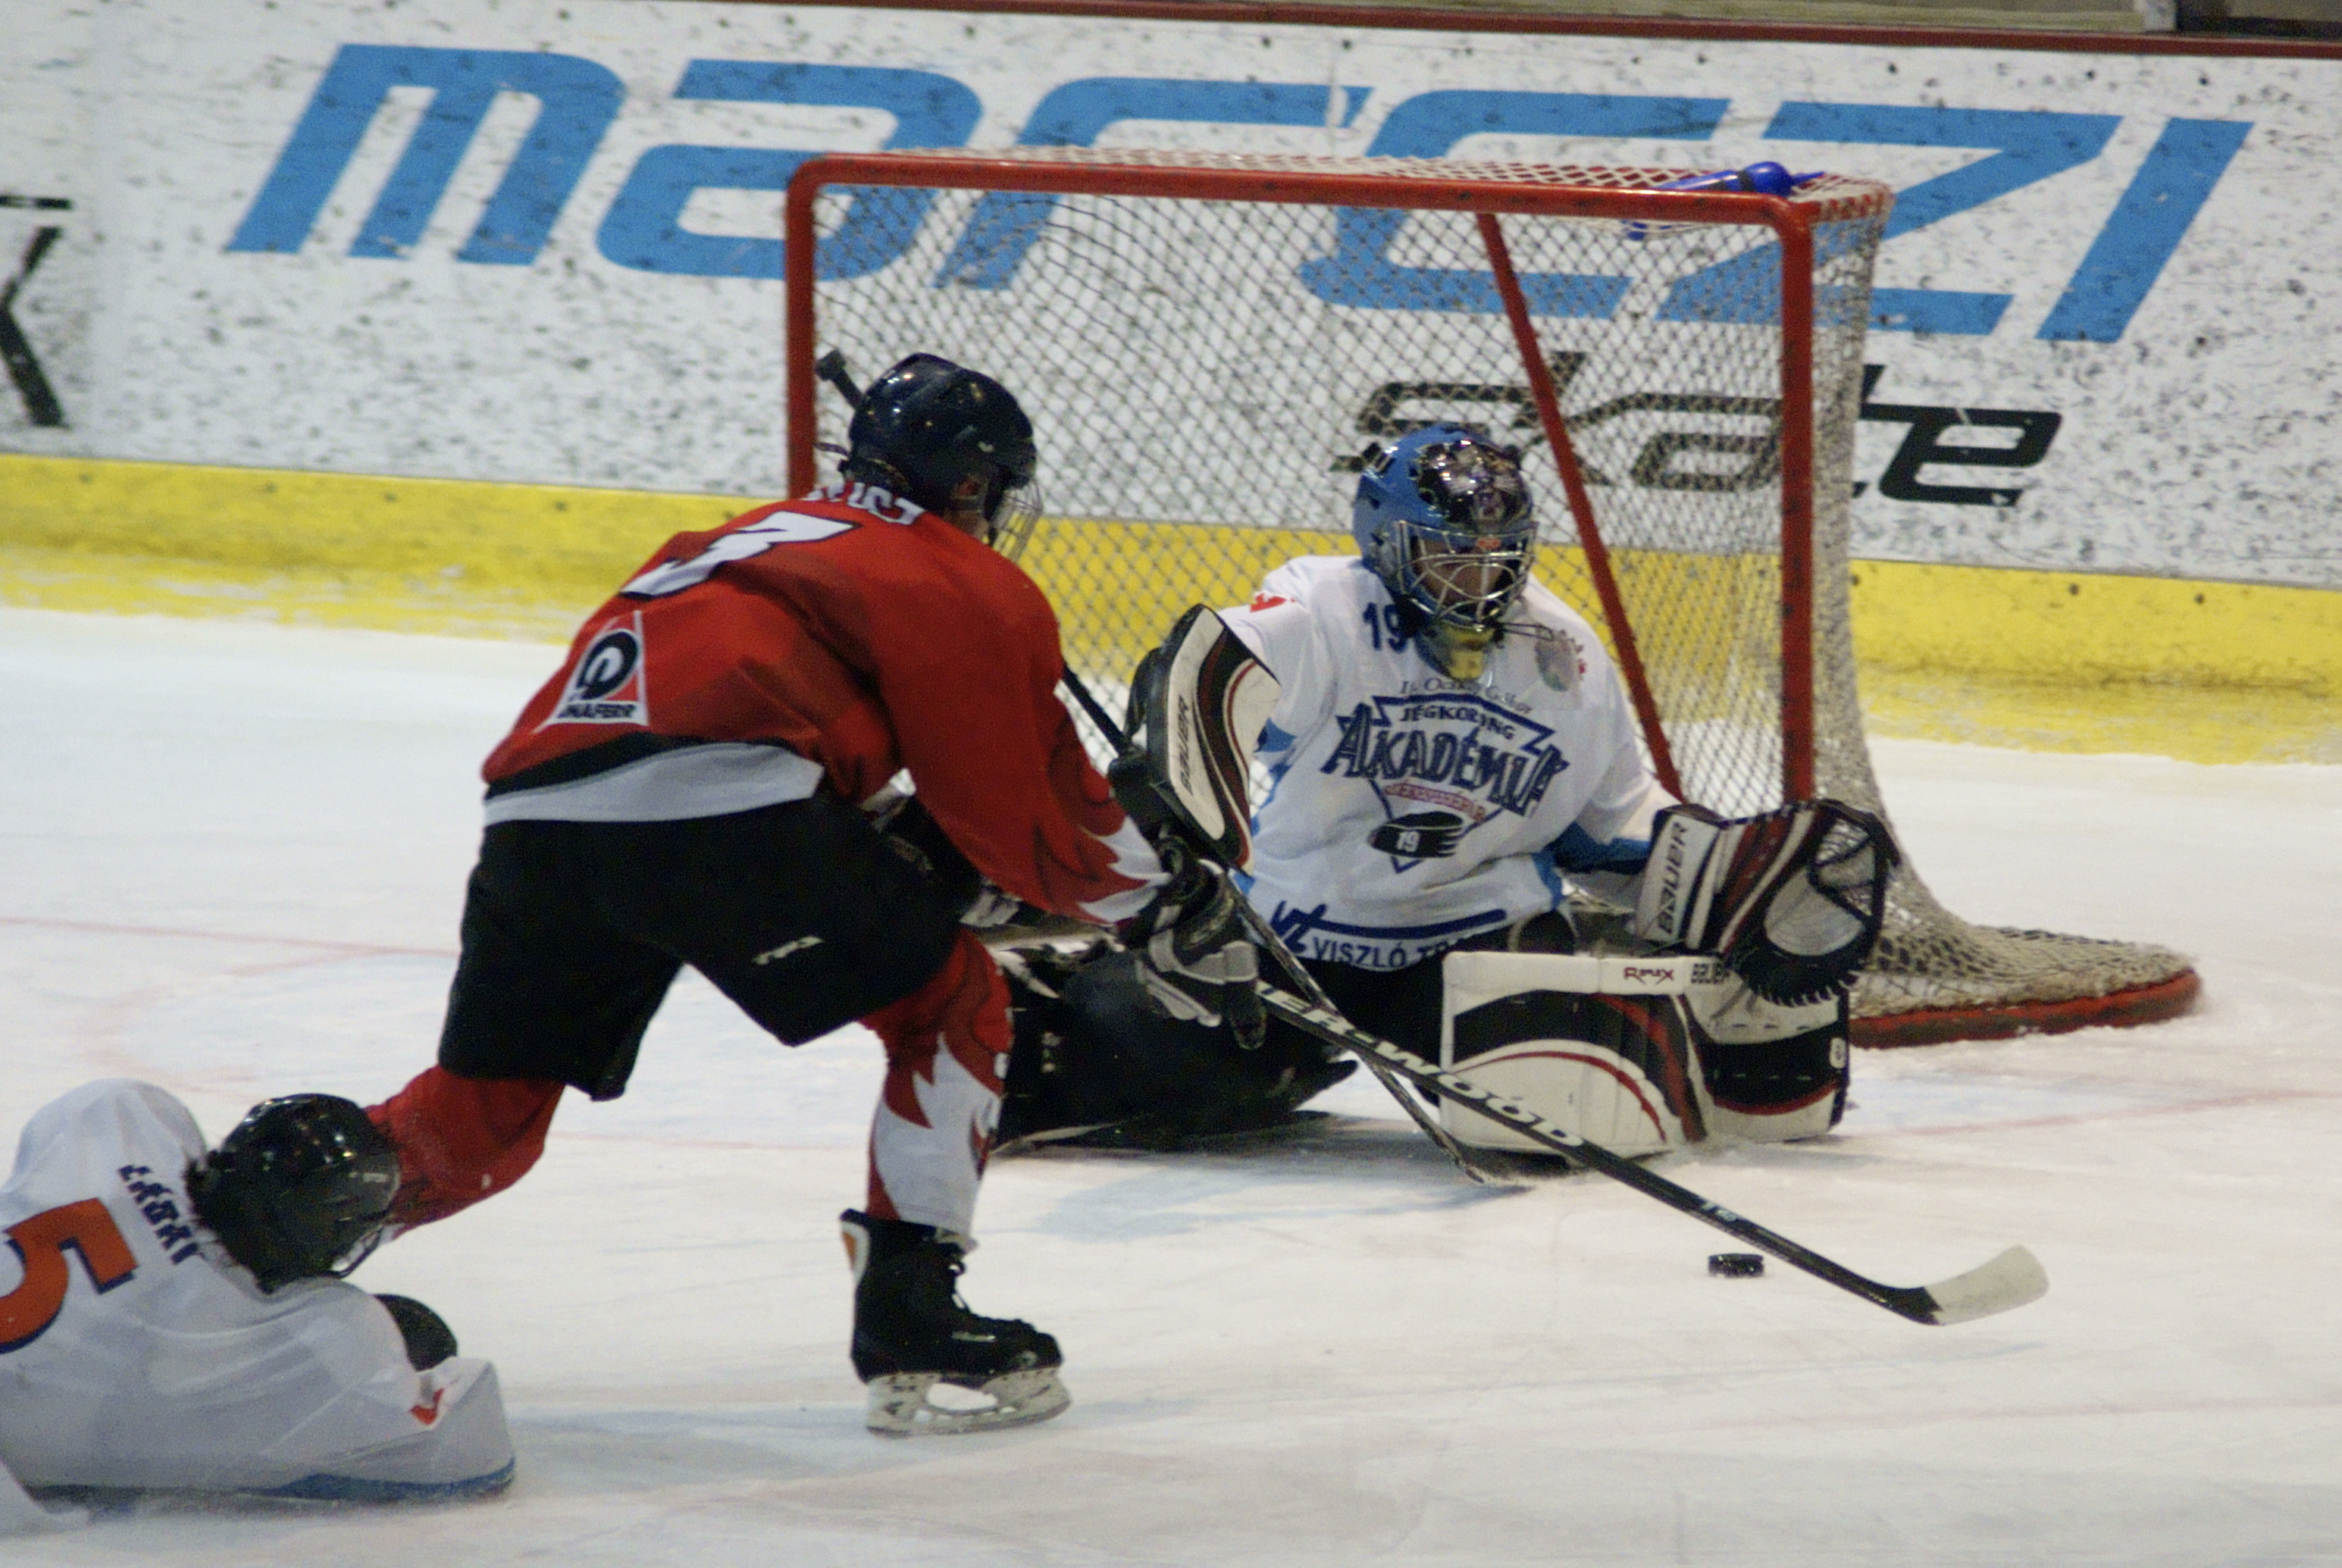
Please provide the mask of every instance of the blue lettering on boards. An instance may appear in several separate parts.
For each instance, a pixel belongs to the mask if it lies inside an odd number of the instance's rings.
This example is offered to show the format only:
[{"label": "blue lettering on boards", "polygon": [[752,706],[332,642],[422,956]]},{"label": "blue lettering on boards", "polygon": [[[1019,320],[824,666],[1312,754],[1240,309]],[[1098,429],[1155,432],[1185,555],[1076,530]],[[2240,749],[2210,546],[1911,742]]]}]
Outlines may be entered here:
[{"label": "blue lettering on boards", "polygon": [[2249,122],[2175,118],[2169,122],[2037,335],[2040,339],[2111,343],[2119,339],[2253,125]]},{"label": "blue lettering on boards", "polygon": [[[599,227],[596,242],[605,258],[630,268],[675,275],[778,279],[784,275],[785,245],[779,238],[703,234],[682,227],[682,214],[695,193],[703,188],[781,191],[814,151],[666,145],[644,152]],[[699,59],[689,64],[675,93],[676,98],[878,109],[896,118],[885,148],[963,146],[981,115],[980,100],[966,85],[936,74],[893,68]],[[824,280],[851,279],[877,271],[899,258],[913,241],[935,198],[930,191],[889,187],[856,188],[846,220],[819,244],[818,270]]]},{"label": "blue lettering on boards", "polygon": [[[355,257],[404,258],[420,240],[497,94],[535,98],[536,117],[455,259],[520,266],[535,262],[626,95],[610,70],[577,55],[348,44],[338,50],[226,249],[289,255],[301,250],[393,87],[425,88],[432,99],[348,249]],[[1787,140],[1991,149],[1991,155],[1899,193],[1887,239],[1980,205],[2099,156],[2119,120],[2108,115],[1794,102],[1779,106],[1767,135]],[[2118,341],[2253,128],[2249,122],[2174,118],[2165,127],[2037,334],[2046,341]],[[783,267],[778,238],[697,233],[682,227],[682,215],[698,189],[779,190],[811,151],[673,145],[644,152],[596,231],[600,253],[618,265],[672,275],[778,278]],[[1706,141],[1728,100],[1443,89],[1399,103],[1367,149],[1372,155],[1436,157],[1481,133]],[[1130,119],[1296,125],[1353,123],[1370,93],[1366,87],[1113,77],[1066,82],[1045,96],[1018,137],[1021,145],[1090,145],[1115,123]],[[686,68],[676,98],[874,108],[895,117],[886,147],[966,145],[982,107],[966,85],[933,73],[877,67],[703,60]],[[1495,314],[1501,306],[1485,269],[1399,265],[1389,256],[1406,218],[1395,212],[1349,209],[1337,213],[1333,254],[1302,264],[1301,280],[1327,303],[1366,308]],[[1055,196],[998,194],[983,197],[936,281],[938,286],[1006,287],[1056,207]],[[932,208],[927,191],[856,189],[843,223],[822,241],[822,276],[859,277],[899,261]],[[1777,248],[1767,245],[1677,282],[1660,306],[1662,319],[1746,323],[1770,321],[1778,306]],[[1874,326],[1980,336],[1997,328],[2012,295],[1930,289],[1877,289]],[[1527,273],[1522,285],[1539,315],[1607,317],[1625,297],[1624,277]],[[1861,241],[1859,223],[1817,230],[1823,261]],[[1852,298],[1825,285],[1816,304],[1825,323]]]},{"label": "blue lettering on boards", "polygon": [[540,104],[535,120],[456,260],[525,266],[534,261],[625,95],[620,79],[606,67],[580,57],[552,54],[347,45],[341,47],[226,250],[298,253],[391,88],[412,85],[432,89],[433,98],[347,254],[368,258],[403,258],[418,241],[497,93],[528,94]]},{"label": "blue lettering on boards", "polygon": [[[1766,135],[1783,140],[1994,149],[1992,155],[1898,192],[1883,237],[1887,241],[2097,158],[2119,123],[2119,117],[2060,113],[1821,103],[1786,103],[1779,107]],[[1770,321],[1777,310],[1779,248],[1767,245],[1677,282],[1660,310],[1660,319],[1736,322]],[[1877,287],[1871,295],[1871,326],[1889,330],[1979,335],[1991,334],[2012,299],[2011,295]],[[1827,248],[1828,236],[1817,235],[1817,248]],[[1840,244],[1860,237],[1851,231]]]},{"label": "blue lettering on boards", "polygon": [[[1392,111],[1367,150],[1368,155],[1439,157],[1471,135],[1494,134],[1707,141],[1727,108],[1729,100],[1503,91],[1443,90],[1410,97]],[[1327,304],[1378,309],[1498,314],[1503,307],[1492,276],[1486,270],[1406,265],[1391,261],[1388,251],[1406,221],[1406,214],[1389,210],[1346,208],[1337,213],[1334,255],[1303,263],[1297,273],[1305,285]],[[1630,287],[1626,277],[1551,273],[1523,273],[1518,281],[1530,309],[1538,315],[1608,318]]]},{"label": "blue lettering on boards", "polygon": [[[1110,125],[1130,120],[1322,127],[1327,120],[1331,90],[1322,85],[1101,76],[1068,82],[1050,91],[1036,107],[1018,139],[1018,145],[1088,147]],[[989,193],[980,199],[935,280],[936,285],[996,290],[1008,286],[1055,210],[1058,197],[1046,193]],[[1356,118],[1368,90],[1345,87],[1345,126]]]}]

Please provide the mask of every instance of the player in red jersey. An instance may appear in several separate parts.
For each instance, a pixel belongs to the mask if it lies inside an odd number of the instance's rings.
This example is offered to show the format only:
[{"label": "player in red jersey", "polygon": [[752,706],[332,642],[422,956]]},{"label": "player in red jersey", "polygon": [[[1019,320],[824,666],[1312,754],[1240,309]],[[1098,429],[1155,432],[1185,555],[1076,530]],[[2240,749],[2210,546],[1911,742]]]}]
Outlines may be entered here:
[{"label": "player in red jersey", "polygon": [[[843,1216],[856,1281],[854,1364],[870,1389],[869,1424],[881,1432],[973,1430],[1044,1419],[1066,1407],[1056,1340],[1025,1323],[971,1314],[954,1289],[994,1131],[1010,1036],[1003,981],[962,918],[987,883],[1016,900],[1136,934],[1175,931],[1160,986],[1215,1021],[1226,987],[1248,983],[1252,956],[1224,881],[1168,874],[1090,764],[1055,689],[1064,670],[1055,616],[1041,592],[989,542],[1036,466],[1031,426],[1012,396],[992,379],[924,354],[890,369],[858,403],[838,483],[668,543],[579,632],[565,660],[486,762],[486,827],[463,921],[463,948],[435,1065],[371,1114],[401,1152],[400,1223],[435,1221],[513,1183],[535,1163],[565,1084],[604,1100],[624,1092],[644,1031],[681,965],[689,963],[781,1041],[798,1044],[859,1017],[885,1044],[889,1069],[874,1120],[866,1206]],[[916,793],[883,832],[865,810],[906,769]],[[990,1393],[990,1407],[946,1412],[925,1397],[938,1380]]]}]

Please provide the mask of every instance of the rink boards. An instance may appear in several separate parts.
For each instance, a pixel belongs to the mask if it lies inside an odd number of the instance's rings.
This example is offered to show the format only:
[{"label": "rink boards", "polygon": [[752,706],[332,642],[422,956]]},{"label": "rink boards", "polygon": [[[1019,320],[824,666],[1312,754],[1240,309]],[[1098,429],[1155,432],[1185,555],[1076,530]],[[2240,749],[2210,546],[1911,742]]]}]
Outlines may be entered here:
[{"label": "rink boards", "polygon": [[[18,604],[203,612],[552,637],[655,544],[782,490],[777,185],[811,152],[886,145],[1055,143],[1727,166],[1763,158],[1884,178],[1899,192],[1881,259],[1856,464],[1854,607],[1873,716],[1909,733],[2088,747],[2318,758],[2333,752],[2341,568],[2329,518],[2342,403],[2327,372],[2342,349],[2342,297],[2327,282],[2342,211],[2318,196],[2342,153],[2342,48],[2276,45],[2174,54],[2170,40],[1762,38],[1519,30],[1458,15],[1453,31],[1362,21],[1166,19],[1138,5],[1088,15],[593,0],[270,6],[262,0],[35,0],[0,75],[0,297],[15,340],[0,399],[0,595]],[[1979,697],[1969,676],[2033,690]]]},{"label": "rink boards", "polygon": [[819,149],[1040,143],[1727,166],[1765,158],[1886,179],[1899,194],[1880,263],[1854,523],[1858,557],[2333,586],[2342,573],[2325,520],[2342,414],[2327,372],[2342,348],[2342,306],[2324,261],[2342,246],[2342,208],[2319,197],[2342,157],[2342,48],[2186,55],[2111,38],[2105,53],[1993,36],[1976,47],[1592,35],[627,0],[270,5],[262,0],[35,1],[16,21],[0,101],[0,263],[36,381],[0,389],[0,451],[754,496],[781,485],[778,184]]},{"label": "rink boards", "polygon": [[[716,526],[747,504],[729,497],[153,464],[0,456],[0,602],[71,610],[273,619],[299,624],[559,640],[671,534]],[[2342,689],[2342,594],[2295,586],[1869,561],[1857,563],[1850,594],[1866,708],[1874,732],[2051,750],[2146,752],[2199,760],[2329,761],[2340,749],[2331,694]],[[1293,554],[1346,550],[1341,536],[1289,530],[1229,530],[1220,576],[1117,611],[1127,626],[1166,625],[1189,602],[1241,603],[1267,565]],[[1090,618],[1082,583],[1043,581],[1069,623]],[[1106,534],[1105,551],[1146,549],[1146,528],[1054,522]],[[1560,585],[1583,578],[1569,551],[1549,551],[1545,574]]]}]

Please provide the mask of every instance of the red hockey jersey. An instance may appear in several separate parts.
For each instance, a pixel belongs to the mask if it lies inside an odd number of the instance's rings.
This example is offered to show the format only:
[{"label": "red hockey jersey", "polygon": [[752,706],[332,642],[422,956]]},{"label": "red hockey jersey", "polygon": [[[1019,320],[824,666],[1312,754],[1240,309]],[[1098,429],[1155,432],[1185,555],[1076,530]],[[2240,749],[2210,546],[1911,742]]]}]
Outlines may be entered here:
[{"label": "red hockey jersey", "polygon": [[1013,563],[946,522],[876,486],[838,482],[802,500],[763,506],[715,531],[677,534],[580,629],[563,667],[538,693],[485,765],[490,820],[652,821],[720,814],[807,796],[824,783],[848,801],[866,800],[906,767],[927,810],[984,876],[1016,897],[1062,914],[1108,922],[1136,913],[1164,873],[1091,764],[1055,690],[1064,670],[1056,617],[1042,593]]}]

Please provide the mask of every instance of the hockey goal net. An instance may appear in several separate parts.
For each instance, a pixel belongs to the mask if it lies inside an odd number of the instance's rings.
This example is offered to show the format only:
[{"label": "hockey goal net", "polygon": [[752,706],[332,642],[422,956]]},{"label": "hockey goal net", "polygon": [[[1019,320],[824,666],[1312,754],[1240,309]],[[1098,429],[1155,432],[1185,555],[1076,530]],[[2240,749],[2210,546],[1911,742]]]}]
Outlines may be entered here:
[{"label": "hockey goal net", "polygon": [[[1654,765],[1683,795],[1729,815],[1817,792],[1883,811],[1862,729],[1848,615],[1848,510],[1872,260],[1893,198],[1881,185],[1825,175],[1785,197],[1651,189],[1688,172],[1432,160],[1301,158],[1051,148],[825,155],[799,170],[787,205],[788,436],[793,489],[819,483],[818,443],[841,443],[848,407],[820,385],[814,362],[835,348],[865,377],[912,351],[933,351],[1001,378],[1031,413],[1041,447],[1044,514],[1020,557],[1058,608],[1068,664],[1096,687],[1116,690],[1186,604],[1243,603],[1268,568],[1296,554],[1353,553],[1347,520],[1360,449],[1438,418],[1473,422],[1522,445],[1545,530],[1539,574],[1602,630],[1629,679]],[[2186,1009],[2197,984],[2184,957],[2153,947],[1969,924],[1943,909],[1907,864],[1893,884],[1887,935],[1854,1000],[1858,1044],[1897,1044],[2148,1021]]]}]

